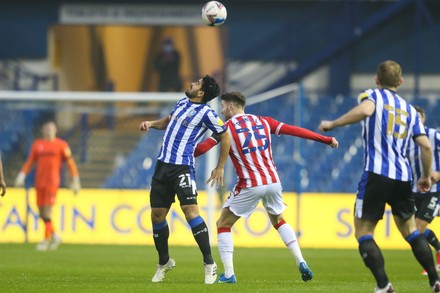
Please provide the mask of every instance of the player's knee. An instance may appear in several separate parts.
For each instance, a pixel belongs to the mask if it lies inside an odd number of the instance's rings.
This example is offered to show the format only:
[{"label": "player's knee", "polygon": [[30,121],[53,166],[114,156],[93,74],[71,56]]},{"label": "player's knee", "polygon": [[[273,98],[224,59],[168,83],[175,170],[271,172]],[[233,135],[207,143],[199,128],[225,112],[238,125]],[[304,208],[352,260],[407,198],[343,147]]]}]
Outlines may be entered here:
[{"label": "player's knee", "polygon": [[155,224],[160,223],[164,221],[165,217],[157,216],[153,216],[152,214],[151,219],[152,223]]},{"label": "player's knee", "polygon": [[51,220],[52,219],[48,216],[44,215],[40,215],[40,217],[43,221],[44,222],[50,222]]},{"label": "player's knee", "polygon": [[187,221],[188,221],[195,218],[199,216],[199,211],[197,205],[184,205],[186,206],[181,206],[183,212]]},{"label": "player's knee", "polygon": [[282,214],[278,215],[275,215],[269,214],[269,218],[273,227],[277,226],[280,222],[285,222],[283,217]]},{"label": "player's knee", "polygon": [[166,210],[158,209],[153,208],[151,211],[151,217],[152,223],[160,223],[164,221],[166,217],[167,213]]},{"label": "player's knee", "polygon": [[217,228],[231,228],[232,226],[227,219],[221,217],[217,220],[216,224]]},{"label": "player's knee", "polygon": [[235,223],[238,219],[240,217],[238,217],[231,213],[222,213],[216,223],[217,224],[217,228],[232,228]]},{"label": "player's knee", "polygon": [[425,221],[418,218],[416,218],[416,226],[417,230],[418,230],[422,233],[424,233],[427,228],[429,223]]}]

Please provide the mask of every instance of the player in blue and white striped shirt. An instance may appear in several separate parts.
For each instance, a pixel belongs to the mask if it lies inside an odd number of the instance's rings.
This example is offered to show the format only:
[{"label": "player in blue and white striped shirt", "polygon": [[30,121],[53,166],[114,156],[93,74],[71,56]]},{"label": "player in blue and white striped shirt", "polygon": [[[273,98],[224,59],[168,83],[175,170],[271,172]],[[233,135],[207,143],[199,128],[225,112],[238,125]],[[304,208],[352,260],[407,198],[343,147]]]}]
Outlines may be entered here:
[{"label": "player in blue and white striped shirt", "polygon": [[425,134],[424,129],[414,108],[392,90],[380,88],[382,89],[369,89],[360,94],[359,99],[359,103],[368,100],[375,104],[375,111],[372,116],[368,116],[362,121],[363,129],[363,136],[365,151],[364,157],[365,171],[370,172],[400,181],[411,181],[411,173],[405,150],[412,137],[417,137]]},{"label": "player in blue and white striped shirt", "polygon": [[359,251],[365,264],[372,272],[376,280],[377,286],[374,292],[395,292],[384,269],[384,258],[373,237],[376,225],[383,217],[386,202],[390,205],[395,222],[402,235],[411,246],[414,255],[419,262],[427,272],[433,292],[440,292],[440,283],[428,242],[416,228],[414,215],[415,211],[414,202],[411,192],[411,183],[412,177],[408,159],[406,157],[409,142],[412,138],[421,149],[422,175],[418,182],[419,190],[426,192],[430,190],[431,184],[431,164],[432,158],[431,147],[423,126],[414,107],[409,104],[397,94],[397,89],[403,82],[401,67],[398,63],[389,60],[378,65],[376,79],[377,88],[367,90],[359,95],[359,104],[345,114],[333,121],[322,121],[320,125],[321,131],[328,131],[332,129],[362,121],[364,145],[364,170],[359,184],[355,206],[354,216],[355,234],[359,244]]},{"label": "player in blue and white striped shirt", "polygon": [[[432,184],[430,192],[423,193],[419,192],[416,183],[421,176],[422,166],[420,155],[420,149],[413,140],[410,140],[408,151],[408,158],[410,162],[413,176],[413,183],[412,190],[415,200],[416,212],[415,216],[417,229],[423,234],[431,246],[436,249],[436,265],[437,271],[440,271],[440,243],[434,232],[428,228],[428,224],[430,224],[438,213],[438,202],[440,195],[440,181]],[[433,155],[432,174],[438,173],[440,170],[440,132],[433,128],[424,127],[433,150],[432,157]],[[415,106],[422,123],[425,124],[426,118],[424,110],[420,107]],[[436,181],[435,178],[431,178],[434,183]],[[421,274],[427,274],[424,270]]]},{"label": "player in blue and white striped shirt", "polygon": [[168,256],[168,244],[169,230],[166,217],[177,194],[182,210],[203,255],[203,261],[205,265],[205,284],[213,284],[217,276],[216,272],[217,267],[212,257],[207,226],[200,214],[197,203],[197,190],[195,182],[194,149],[198,141],[208,129],[221,136],[221,145],[220,154],[217,166],[212,172],[208,181],[212,184],[223,185],[224,166],[227,159],[230,146],[230,138],[222,121],[214,110],[206,103],[218,96],[220,90],[216,81],[208,75],[193,83],[190,88],[184,93],[188,96],[178,101],[170,115],[155,121],[145,121],[140,124],[141,131],[147,131],[151,128],[164,130],[163,143],[157,161],[151,186],[150,199],[154,241],[159,257],[159,263],[151,282],[162,282],[167,272],[175,267],[175,261]]}]

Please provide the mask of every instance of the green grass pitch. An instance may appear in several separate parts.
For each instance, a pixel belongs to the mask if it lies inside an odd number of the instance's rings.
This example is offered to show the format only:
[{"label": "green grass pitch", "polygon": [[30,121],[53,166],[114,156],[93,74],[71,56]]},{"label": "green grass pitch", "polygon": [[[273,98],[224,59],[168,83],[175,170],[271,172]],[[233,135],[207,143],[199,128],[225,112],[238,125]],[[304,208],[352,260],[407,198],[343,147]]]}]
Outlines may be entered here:
[{"label": "green grass pitch", "polygon": [[[33,244],[0,244],[0,292],[7,292],[162,292],[182,293],[187,292],[279,292],[373,292],[375,284],[372,276],[361,260],[357,250],[303,249],[303,254],[314,273],[314,280],[303,283],[293,258],[287,249],[253,248],[236,248],[234,257],[236,275],[238,280],[238,284],[219,284],[207,285],[203,284],[204,277],[201,255],[197,247],[170,247],[170,254],[176,261],[176,268],[168,273],[163,283],[151,284],[151,278],[155,271],[157,256],[154,247],[148,246],[75,245],[62,244],[57,251],[38,252]],[[430,292],[427,277],[421,275],[421,269],[410,250],[383,250],[387,272],[397,292],[401,293]],[[223,270],[216,247],[213,247],[214,258],[219,266],[219,273]]]}]

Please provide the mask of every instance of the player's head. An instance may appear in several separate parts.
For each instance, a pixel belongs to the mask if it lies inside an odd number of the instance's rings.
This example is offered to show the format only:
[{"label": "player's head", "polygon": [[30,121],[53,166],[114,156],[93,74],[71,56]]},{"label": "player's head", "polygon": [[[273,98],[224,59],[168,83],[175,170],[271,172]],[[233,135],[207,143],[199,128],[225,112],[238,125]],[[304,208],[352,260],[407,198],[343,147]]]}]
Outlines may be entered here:
[{"label": "player's head", "polygon": [[195,99],[201,99],[200,101],[203,103],[207,103],[219,95],[220,89],[219,85],[217,83],[214,78],[207,75],[201,79],[197,81],[192,83],[191,86],[185,93],[188,98],[192,100]]},{"label": "player's head", "polygon": [[239,92],[230,92],[223,94],[221,97],[222,102],[221,103],[222,113],[227,121],[229,119],[238,113],[243,113],[246,102],[246,99],[244,95]]},{"label": "player's head", "polygon": [[56,138],[57,129],[56,126],[55,122],[51,120],[43,122],[41,130],[42,132],[42,137],[47,140],[52,140]]},{"label": "player's head", "polygon": [[403,80],[402,75],[402,70],[400,65],[396,62],[391,60],[387,60],[379,64],[377,68],[376,83],[379,87],[384,88],[390,88],[395,89],[402,84]]},{"label": "player's head", "polygon": [[426,120],[426,117],[424,109],[419,106],[414,106],[414,107],[416,110],[422,123],[424,124]]},{"label": "player's head", "polygon": [[208,75],[202,78],[203,81],[201,89],[204,92],[203,101],[205,104],[218,96],[220,92],[220,88],[218,84],[215,80],[215,79]]}]

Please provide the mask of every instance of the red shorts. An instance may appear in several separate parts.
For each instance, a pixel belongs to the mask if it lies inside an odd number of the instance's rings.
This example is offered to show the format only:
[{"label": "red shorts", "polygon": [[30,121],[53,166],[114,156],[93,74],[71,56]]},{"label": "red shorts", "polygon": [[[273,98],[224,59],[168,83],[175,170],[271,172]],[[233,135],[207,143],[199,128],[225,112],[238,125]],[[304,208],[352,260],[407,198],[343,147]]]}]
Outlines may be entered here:
[{"label": "red shorts", "polygon": [[57,189],[49,188],[51,189],[45,188],[46,189],[38,188],[40,189],[36,189],[37,199],[37,205],[38,207],[45,206],[49,206],[54,205],[57,191]]}]

